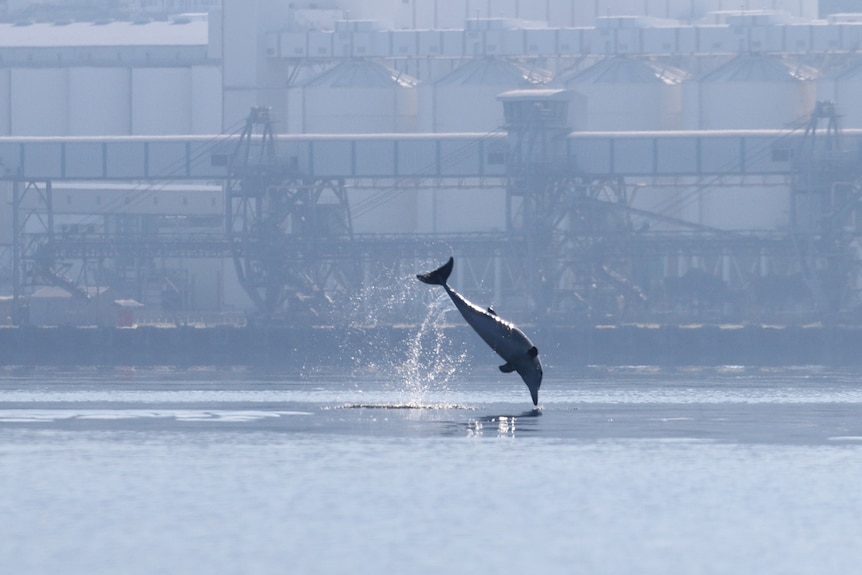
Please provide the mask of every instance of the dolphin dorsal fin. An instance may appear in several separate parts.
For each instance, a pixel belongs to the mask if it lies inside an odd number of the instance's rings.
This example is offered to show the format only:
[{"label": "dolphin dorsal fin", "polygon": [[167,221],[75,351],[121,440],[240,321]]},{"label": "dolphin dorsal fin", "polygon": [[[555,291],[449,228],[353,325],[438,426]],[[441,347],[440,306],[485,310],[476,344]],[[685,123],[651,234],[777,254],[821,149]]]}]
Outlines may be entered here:
[{"label": "dolphin dorsal fin", "polygon": [[536,358],[538,354],[538,349],[534,346],[527,351],[528,358],[532,359]]},{"label": "dolphin dorsal fin", "polygon": [[487,309],[487,313],[491,314],[492,315],[497,316],[497,314],[493,308],[492,306],[488,306]]}]

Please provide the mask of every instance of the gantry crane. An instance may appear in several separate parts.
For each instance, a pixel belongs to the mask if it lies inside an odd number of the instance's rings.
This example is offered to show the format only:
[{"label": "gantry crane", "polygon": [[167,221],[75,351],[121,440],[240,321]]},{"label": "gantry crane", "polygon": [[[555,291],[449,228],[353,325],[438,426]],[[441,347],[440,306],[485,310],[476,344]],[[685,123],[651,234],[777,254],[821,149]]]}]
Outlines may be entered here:
[{"label": "gantry crane", "polygon": [[331,310],[333,300],[346,295],[355,283],[351,255],[353,231],[344,180],[314,178],[300,172],[294,159],[279,154],[270,108],[256,106],[251,111],[231,158],[226,183],[226,229],[239,281],[254,303],[259,316],[264,319],[295,319],[305,316],[324,318]]}]

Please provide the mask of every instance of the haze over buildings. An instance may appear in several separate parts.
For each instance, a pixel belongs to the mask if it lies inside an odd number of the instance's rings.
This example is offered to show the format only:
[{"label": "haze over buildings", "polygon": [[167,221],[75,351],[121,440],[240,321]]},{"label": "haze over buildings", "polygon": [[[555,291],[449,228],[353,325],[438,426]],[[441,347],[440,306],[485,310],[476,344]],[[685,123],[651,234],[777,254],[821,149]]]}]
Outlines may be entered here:
[{"label": "haze over buildings", "polygon": [[[15,170],[37,161],[23,153],[22,138],[195,137],[217,141],[242,130],[253,108],[265,106],[275,134],[294,135],[278,148],[299,173],[325,174],[315,183],[336,227],[353,235],[449,235],[448,244],[486,233],[499,270],[518,266],[500,261],[504,237],[533,224],[518,213],[538,180],[518,180],[512,160],[517,129],[536,142],[532,127],[514,128],[502,102],[514,113],[524,95],[500,99],[501,94],[527,90],[526,97],[564,101],[559,115],[546,125],[543,163],[564,156],[579,175],[553,184],[634,210],[626,217],[568,212],[547,233],[557,238],[555,261],[572,260],[550,275],[557,299],[583,306],[584,290],[601,292],[587,308],[614,307],[614,293],[666,295],[667,281],[700,270],[730,290],[750,290],[758,277],[794,277],[804,265],[764,244],[757,267],[732,247],[670,247],[639,271],[631,253],[613,255],[614,263],[573,264],[579,219],[606,219],[601,235],[636,229],[675,235],[675,242],[694,231],[723,230],[759,238],[784,234],[814,220],[793,176],[793,146],[769,143],[773,159],[763,164],[750,148],[761,139],[715,140],[716,131],[772,130],[771,143],[802,135],[819,101],[832,101],[842,130],[862,129],[862,106],[855,97],[862,79],[862,16],[844,12],[852,3],[801,0],[695,1],[403,1],[281,2],[276,0],[201,2],[0,3],[0,108],[0,157],[10,193]],[[40,201],[16,204],[29,215],[14,233],[12,209],[3,209],[5,257],[4,292],[30,293],[45,278],[22,284],[27,269],[24,235],[52,237],[55,231],[133,238],[224,234],[224,217],[247,191],[225,196],[223,176],[172,183],[89,181],[64,167],[59,177],[48,175],[18,185],[51,186],[51,230],[37,224]],[[233,262],[212,250],[206,257],[157,256],[144,265],[129,262],[96,272],[92,262],[55,262],[53,282],[81,281],[94,287],[109,283],[123,296],[140,299],[152,310],[170,299],[185,310],[249,310],[255,298],[243,276],[264,265],[260,260]],[[495,279],[475,286],[528,309],[536,307],[535,294],[526,297],[498,271]],[[104,174],[137,158],[133,140],[103,143]],[[301,237],[303,215],[280,213],[281,239]],[[289,284],[297,279],[281,278],[295,296],[333,286]],[[704,168],[714,156],[688,142],[722,151],[724,167]],[[853,306],[858,278],[852,277],[838,307]],[[188,144],[177,143],[175,163],[192,162]],[[816,307],[810,294],[787,306],[796,309]],[[12,254],[16,237],[21,263],[13,275]],[[213,162],[231,150],[220,149],[200,156]],[[855,175],[838,183],[855,191]],[[571,200],[561,201],[553,210],[571,210]],[[610,146],[601,133],[620,135]],[[710,140],[692,139],[707,130]],[[168,179],[150,169],[145,176]],[[282,292],[279,309],[291,299]],[[154,161],[149,143],[145,162]]]}]

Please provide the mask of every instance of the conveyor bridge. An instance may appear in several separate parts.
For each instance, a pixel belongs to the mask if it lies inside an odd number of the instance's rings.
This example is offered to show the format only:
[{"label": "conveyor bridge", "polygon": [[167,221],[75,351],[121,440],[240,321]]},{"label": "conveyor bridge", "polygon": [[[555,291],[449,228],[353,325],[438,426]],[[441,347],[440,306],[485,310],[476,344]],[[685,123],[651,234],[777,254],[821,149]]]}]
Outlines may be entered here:
[{"label": "conveyor bridge", "polygon": [[[597,177],[651,177],[789,174],[793,168],[793,155],[802,133],[774,130],[741,131],[735,130],[666,132],[572,132],[566,140],[564,157],[558,159],[582,173]],[[239,136],[173,136],[155,137],[127,136],[113,137],[0,138],[0,180],[152,180],[211,180],[227,178],[228,164]],[[457,178],[506,177],[507,137],[505,131],[491,134],[472,133],[456,134],[297,135],[275,136],[276,156],[290,163],[291,168],[307,177],[364,179],[415,178],[434,180]],[[847,130],[841,134],[848,149],[862,151],[862,130]]]},{"label": "conveyor bridge", "polygon": [[[714,275],[734,274],[749,287],[759,279],[758,262],[773,257],[786,277],[802,274],[811,286],[819,281],[824,301],[845,302],[851,268],[830,264],[831,283],[814,279],[823,260],[855,262],[847,235],[823,234],[821,229],[805,237],[771,230],[742,233],[714,229],[656,214],[654,221],[677,226],[678,233],[643,225],[650,214],[639,214],[628,204],[625,180],[682,183],[779,179],[789,185],[799,178],[804,139],[814,135],[800,130],[748,130],[742,131],[630,132],[564,132],[546,160],[550,172],[542,174],[543,162],[530,164],[528,172],[510,158],[514,148],[507,132],[446,134],[272,135],[266,145],[273,149],[266,155],[247,153],[242,167],[235,163],[240,145],[259,146],[250,133],[220,136],[0,138],[0,181],[7,181],[13,190],[13,283],[17,302],[24,275],[41,266],[43,275],[55,274],[53,263],[65,260],[101,261],[114,258],[138,264],[148,258],[233,257],[250,285],[262,290],[258,307],[264,314],[279,308],[289,294],[271,295],[283,285],[299,286],[296,294],[346,289],[344,263],[364,258],[402,262],[426,258],[443,243],[474,262],[476,278],[497,274],[493,289],[496,302],[506,288],[524,303],[525,312],[558,314],[585,309],[639,313],[648,283],[683,271],[656,269],[696,259]],[[151,183],[179,181],[224,183],[226,234],[161,236],[108,236],[95,234],[58,238],[48,215],[43,241],[34,241],[32,230],[25,231],[25,210],[37,211],[51,205],[51,181]],[[346,205],[346,188],[439,188],[457,186],[505,188],[509,230],[483,234],[413,235],[353,234],[349,219],[319,221],[324,232],[284,232],[290,213],[311,215],[323,193]],[[691,309],[702,309],[710,291],[714,309],[737,304],[709,278],[695,277],[673,289],[686,290]],[[862,129],[842,132],[842,153],[857,162],[862,155]],[[858,190],[851,186],[830,204],[832,211],[858,201]],[[792,200],[803,207],[810,184],[793,191]],[[535,260],[534,269],[519,269],[511,262]],[[536,192],[552,203],[527,204]],[[39,201],[24,206],[22,197],[38,193]],[[530,218],[541,222],[538,226],[517,227]],[[544,310],[536,310],[536,299],[550,302]],[[296,263],[306,266],[300,274],[293,272]],[[504,288],[498,279],[507,273],[509,279]],[[362,270],[348,270],[356,278]]]}]

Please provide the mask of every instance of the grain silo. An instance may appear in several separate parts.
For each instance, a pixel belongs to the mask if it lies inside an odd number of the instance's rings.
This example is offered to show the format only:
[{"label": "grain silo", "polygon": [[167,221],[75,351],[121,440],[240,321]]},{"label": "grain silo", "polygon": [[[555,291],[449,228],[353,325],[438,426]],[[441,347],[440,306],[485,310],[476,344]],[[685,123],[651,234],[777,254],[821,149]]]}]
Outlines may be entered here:
[{"label": "grain silo", "polygon": [[133,68],[132,73],[132,135],[140,135],[188,134],[192,132],[191,77],[191,69],[186,67],[153,67],[149,68]]},{"label": "grain silo", "polygon": [[69,134],[68,77],[68,69],[64,68],[12,68],[10,75],[10,136],[64,136]]},{"label": "grain silo", "polygon": [[818,93],[818,100],[830,100],[834,102],[840,116],[840,124],[842,128],[862,128],[862,109],[859,105],[859,96],[862,92],[862,60],[854,58],[838,72],[823,80]]},{"label": "grain silo", "polygon": [[472,60],[436,81],[420,87],[420,132],[491,132],[499,130],[504,122],[502,105],[496,99],[499,94],[510,90],[534,86],[549,80],[546,72],[535,72],[496,57]]},{"label": "grain silo", "polygon": [[620,56],[605,58],[585,69],[577,71],[569,75],[563,74],[556,82],[571,91],[583,95],[586,100],[586,111],[582,125],[574,126],[580,129],[597,131],[608,130],[632,131],[655,130],[676,130],[682,128],[682,82],[686,77],[686,73],[676,68],[651,61]]},{"label": "grain silo", "polygon": [[687,82],[683,85],[686,129],[780,129],[798,125],[808,119],[816,101],[816,70],[783,57],[770,55],[743,54],[734,58],[695,81]]},{"label": "grain silo", "polygon": [[222,100],[212,95],[221,93],[222,87],[221,71],[216,67],[207,65],[199,65],[191,67],[191,99],[193,103],[191,111],[191,134],[219,134],[222,130]]},{"label": "grain silo", "polygon": [[11,119],[8,112],[11,106],[11,89],[10,70],[0,68],[0,136],[6,136],[10,135]]},{"label": "grain silo", "polygon": [[[391,133],[414,132],[416,128],[417,101],[416,94],[416,79],[380,64],[363,60],[349,60],[337,65],[309,81],[302,88],[300,106],[291,105],[289,109],[293,114],[302,114],[301,131],[307,133]],[[297,122],[290,122],[295,127]]]},{"label": "grain silo", "polygon": [[71,67],[69,71],[69,103],[70,113],[69,135],[78,136],[129,135],[131,130],[130,104],[131,98],[131,71],[124,67]]}]

